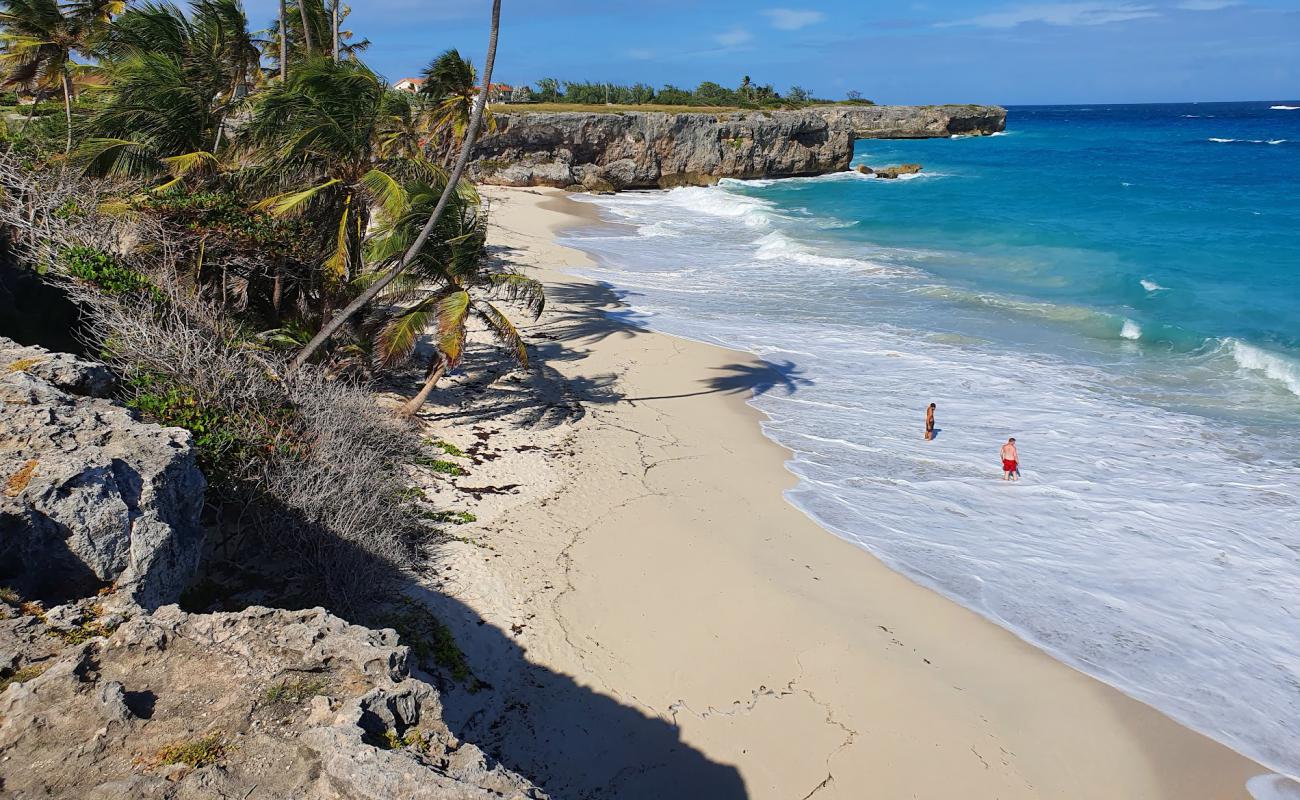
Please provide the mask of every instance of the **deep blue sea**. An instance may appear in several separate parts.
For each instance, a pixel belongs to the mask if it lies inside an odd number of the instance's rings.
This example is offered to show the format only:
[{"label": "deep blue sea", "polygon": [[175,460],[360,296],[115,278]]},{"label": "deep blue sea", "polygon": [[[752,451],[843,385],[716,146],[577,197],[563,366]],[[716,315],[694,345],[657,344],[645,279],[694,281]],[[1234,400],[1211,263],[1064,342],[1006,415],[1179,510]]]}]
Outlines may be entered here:
[{"label": "deep blue sea", "polygon": [[[1285,774],[1300,776],[1300,154],[1300,100],[1221,104],[1011,107],[1006,133],[990,137],[858,142],[854,164],[921,163],[923,173],[893,182],[851,173],[589,198],[612,225],[573,231],[566,242],[594,254],[599,266],[589,273],[625,293],[634,318],[655,329],[755,352],[783,375],[753,400],[768,416],[764,432],[795,452],[788,467],[802,479],[788,498],[831,531],[1066,661]],[[1024,480],[1004,484],[996,454],[1009,435],[1018,438]],[[936,402],[939,435],[922,441],[923,409]]]}]

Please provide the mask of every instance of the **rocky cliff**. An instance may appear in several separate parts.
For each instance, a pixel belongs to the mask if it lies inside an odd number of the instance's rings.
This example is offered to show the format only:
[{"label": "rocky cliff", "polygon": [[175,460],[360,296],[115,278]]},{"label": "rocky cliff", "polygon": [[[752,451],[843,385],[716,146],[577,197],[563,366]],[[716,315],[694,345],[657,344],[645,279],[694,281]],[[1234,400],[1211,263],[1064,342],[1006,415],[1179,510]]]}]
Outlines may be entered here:
[{"label": "rocky cliff", "polygon": [[408,651],[394,632],[353,626],[321,609],[290,611],[253,607],[237,613],[185,614],[172,605],[125,621],[118,614],[95,615],[102,606],[66,606],[38,616],[0,602],[0,700],[0,796],[92,800],[131,798],[382,800],[491,800],[546,797],[537,787],[491,762],[476,746],[459,741],[443,722],[439,690],[409,674]]},{"label": "rocky cliff", "polygon": [[[322,609],[288,610],[254,607],[235,613],[189,614],[172,604],[194,576],[204,543],[199,517],[206,490],[188,431],[144,423],[103,395],[111,390],[114,376],[101,364],[0,339],[0,797],[105,800],[124,798],[387,800],[491,800],[546,797],[534,784],[493,762],[476,746],[460,741],[444,721],[440,689],[412,674],[411,651],[394,630],[354,626]],[[425,640],[410,611],[398,619],[423,650],[436,647]]]},{"label": "rocky cliff", "polygon": [[0,581],[30,596],[59,600],[82,596],[112,585],[147,609],[175,601],[195,573],[205,538],[199,520],[205,488],[187,430],[145,424],[134,418],[128,410],[104,398],[113,380],[105,366],[0,339]]},{"label": "rocky cliff", "polygon": [[898,139],[942,138],[958,135],[988,135],[1005,130],[1006,110],[997,106],[964,105],[890,106],[819,106],[815,111],[823,116],[834,128],[850,130],[855,138]]},{"label": "rocky cliff", "polygon": [[1005,109],[987,106],[828,106],[796,111],[768,111],[727,114],[640,112],[499,113],[495,132],[480,138],[470,177],[478,183],[513,186],[581,187],[591,191],[709,185],[724,177],[745,179],[815,175],[848,169],[855,138],[929,138],[998,132],[1005,127]]},{"label": "rocky cliff", "polygon": [[710,185],[722,177],[751,178],[813,175],[846,169],[852,156],[852,134],[846,129],[833,127],[824,116],[811,110],[719,114],[670,114],[650,112],[608,113],[572,112],[498,115],[496,132],[482,138],[476,148],[471,177],[479,183],[516,186],[538,185],[563,187],[581,183],[590,189],[666,188],[683,185]]}]

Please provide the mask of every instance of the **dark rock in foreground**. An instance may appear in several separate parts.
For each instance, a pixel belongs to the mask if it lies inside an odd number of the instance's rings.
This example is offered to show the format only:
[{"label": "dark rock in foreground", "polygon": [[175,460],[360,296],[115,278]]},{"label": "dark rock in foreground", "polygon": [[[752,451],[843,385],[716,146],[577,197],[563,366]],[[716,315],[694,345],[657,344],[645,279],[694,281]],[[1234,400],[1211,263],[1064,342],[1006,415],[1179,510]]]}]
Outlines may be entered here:
[{"label": "dark rock in foreground", "polygon": [[[443,722],[440,695],[434,687],[408,675],[408,652],[391,629],[376,631],[349,624],[323,610],[288,611],[254,607],[238,613],[186,614],[172,605],[125,622],[113,632],[94,627],[95,636],[34,660],[0,665],[9,685],[0,691],[0,746],[5,796],[86,798],[316,798],[322,800],[475,800],[546,797],[534,785],[488,760],[476,746],[458,741]],[[64,633],[49,634],[50,623],[33,615],[0,620],[0,653],[45,650]]]},{"label": "dark rock in foreground", "polygon": [[12,586],[27,596],[59,601],[85,596],[111,584],[148,609],[176,600],[196,571],[205,537],[199,521],[206,483],[196,464],[189,431],[141,423],[125,408],[106,399],[74,395],[63,389],[103,394],[112,383],[106,367],[65,355],[7,345],[0,348],[0,584]]}]

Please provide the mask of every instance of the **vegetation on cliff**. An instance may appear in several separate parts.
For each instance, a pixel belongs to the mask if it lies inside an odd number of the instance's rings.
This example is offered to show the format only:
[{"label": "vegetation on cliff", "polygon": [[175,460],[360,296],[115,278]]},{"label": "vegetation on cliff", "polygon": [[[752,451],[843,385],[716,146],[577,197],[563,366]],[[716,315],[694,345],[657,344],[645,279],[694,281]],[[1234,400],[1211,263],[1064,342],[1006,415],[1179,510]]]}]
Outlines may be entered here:
[{"label": "vegetation on cliff", "polygon": [[[411,563],[441,517],[413,500],[408,489],[432,457],[413,430],[375,404],[371,386],[412,362],[424,365],[426,379],[403,413],[414,413],[438,379],[462,359],[466,337],[480,329],[501,342],[507,357],[526,365],[529,357],[514,319],[542,311],[542,286],[490,259],[484,242],[488,206],[461,176],[484,113],[486,95],[474,83],[474,71],[452,51],[432,63],[447,78],[416,97],[393,90],[359,59],[365,44],[338,26],[347,9],[318,0],[285,3],[268,37],[251,31],[239,0],[193,0],[185,10],[168,3],[60,3],[56,0],[0,0],[0,79],[32,113],[8,113],[0,162],[0,220],[10,262],[37,271],[65,290],[81,309],[83,338],[119,375],[119,398],[148,420],[189,429],[210,484],[205,519],[217,535],[215,554],[234,574],[275,563],[284,596],[350,609],[384,592],[385,578]],[[57,96],[61,113],[44,113],[43,101]],[[495,48],[499,2],[494,10],[490,55]]]},{"label": "vegetation on cliff", "polygon": [[[550,110],[567,110],[555,106],[601,106],[605,105],[642,106],[666,106],[719,109],[799,108],[807,105],[832,103],[837,101],[816,98],[811,90],[795,85],[783,95],[770,84],[757,84],[746,74],[735,88],[729,88],[712,81],[704,81],[693,89],[685,89],[669,84],[657,89],[644,83],[624,84],[584,81],[563,81],[553,78],[543,78],[531,86],[517,87],[510,96],[511,103],[544,103]],[[849,90],[843,103],[869,105],[871,101],[863,99],[860,92]]]}]

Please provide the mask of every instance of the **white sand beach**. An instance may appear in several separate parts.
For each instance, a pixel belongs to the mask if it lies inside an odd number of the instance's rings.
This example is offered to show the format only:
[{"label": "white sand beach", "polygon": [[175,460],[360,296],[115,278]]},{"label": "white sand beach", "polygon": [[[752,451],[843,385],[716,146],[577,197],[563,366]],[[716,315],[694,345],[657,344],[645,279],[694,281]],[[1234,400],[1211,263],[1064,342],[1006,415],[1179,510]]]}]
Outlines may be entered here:
[{"label": "white sand beach", "polygon": [[436,392],[422,414],[429,434],[468,451],[467,474],[436,488],[441,507],[472,512],[478,520],[458,528],[426,580],[453,599],[438,602],[477,675],[495,692],[448,691],[444,702],[459,732],[561,798],[834,798],[1180,798],[1246,798],[1245,781],[1268,770],[1031,647],[985,619],[889,570],[869,554],[822,529],[782,497],[795,480],[783,466],[787,452],[760,434],[760,414],[745,403],[753,386],[781,381],[752,356],[634,328],[606,315],[621,306],[614,291],[568,273],[586,264],[584,255],[554,244],[555,230],[589,220],[590,209],[554,190],[490,189],[493,244],[500,255],[547,283],[547,313],[523,330],[538,362],[527,376],[486,377],[470,365],[451,390]]}]

